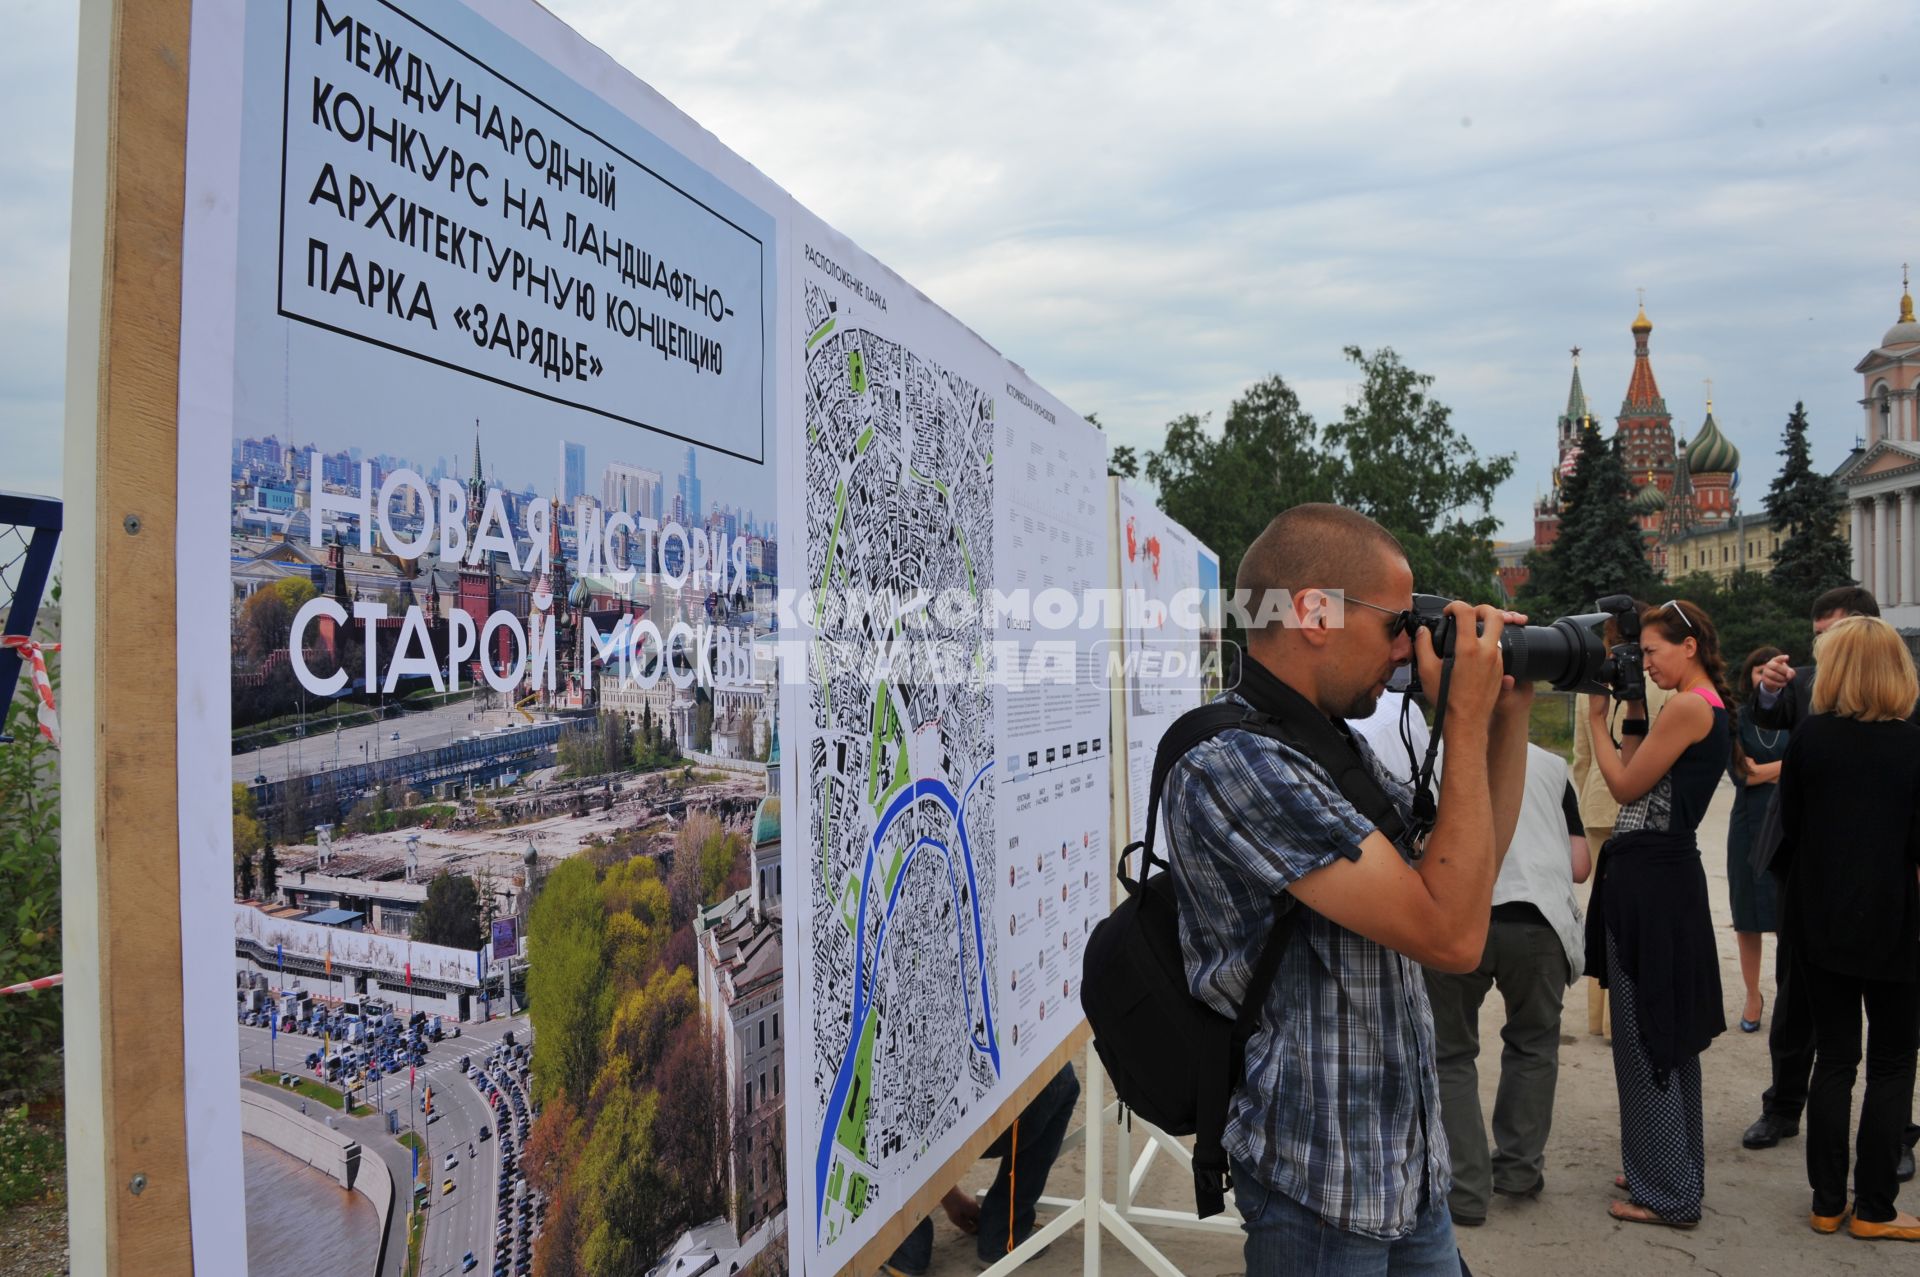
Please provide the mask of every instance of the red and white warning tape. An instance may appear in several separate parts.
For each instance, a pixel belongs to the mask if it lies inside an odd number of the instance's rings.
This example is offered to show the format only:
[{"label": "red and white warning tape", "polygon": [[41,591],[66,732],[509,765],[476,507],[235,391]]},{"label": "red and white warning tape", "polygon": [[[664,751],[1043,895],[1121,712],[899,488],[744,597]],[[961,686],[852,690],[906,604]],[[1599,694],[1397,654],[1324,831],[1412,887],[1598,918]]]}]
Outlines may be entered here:
[{"label": "red and white warning tape", "polygon": [[43,644],[25,635],[0,635],[0,650],[10,649],[18,651],[31,676],[35,692],[37,721],[40,734],[57,748],[60,744],[60,733],[51,684],[43,654],[60,650],[61,644]]},{"label": "red and white warning tape", "polygon": [[61,986],[64,980],[63,972],[29,981],[0,988],[0,996],[40,991]]}]

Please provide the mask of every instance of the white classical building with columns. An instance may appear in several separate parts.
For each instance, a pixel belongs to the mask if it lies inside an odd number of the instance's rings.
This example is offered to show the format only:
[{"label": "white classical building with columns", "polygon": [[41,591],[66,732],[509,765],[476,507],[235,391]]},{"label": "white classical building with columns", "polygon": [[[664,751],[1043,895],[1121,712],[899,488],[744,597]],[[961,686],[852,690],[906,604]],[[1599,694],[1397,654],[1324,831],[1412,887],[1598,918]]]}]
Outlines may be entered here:
[{"label": "white classical building with columns", "polygon": [[1850,503],[1853,576],[1875,594],[1885,618],[1909,637],[1920,636],[1920,398],[1920,322],[1916,322],[1911,295],[1903,288],[1898,321],[1856,368],[1864,381],[1865,448],[1839,473]]}]

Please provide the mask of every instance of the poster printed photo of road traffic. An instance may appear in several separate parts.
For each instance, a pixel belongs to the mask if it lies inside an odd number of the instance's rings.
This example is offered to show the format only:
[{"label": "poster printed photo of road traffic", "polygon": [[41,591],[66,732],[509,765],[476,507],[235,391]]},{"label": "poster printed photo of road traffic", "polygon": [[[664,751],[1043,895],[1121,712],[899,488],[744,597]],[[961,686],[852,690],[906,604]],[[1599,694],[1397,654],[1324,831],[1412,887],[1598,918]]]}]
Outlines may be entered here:
[{"label": "poster printed photo of road traffic", "polygon": [[[751,171],[533,5],[384,4],[374,0],[292,0],[289,4],[197,4],[190,181],[220,211],[189,225],[182,426],[202,440],[193,491],[220,508],[219,535],[225,614],[198,618],[198,641],[227,656],[230,748],[186,761],[231,804],[231,904],[214,920],[238,1041],[218,1084],[236,1090],[250,1272],[645,1273],[679,1255],[740,1272],[786,1272],[778,708],[769,638],[777,577],[774,214],[715,174]],[[197,1256],[234,1246],[237,1220],[199,1211],[223,1196],[195,1187]]]}]

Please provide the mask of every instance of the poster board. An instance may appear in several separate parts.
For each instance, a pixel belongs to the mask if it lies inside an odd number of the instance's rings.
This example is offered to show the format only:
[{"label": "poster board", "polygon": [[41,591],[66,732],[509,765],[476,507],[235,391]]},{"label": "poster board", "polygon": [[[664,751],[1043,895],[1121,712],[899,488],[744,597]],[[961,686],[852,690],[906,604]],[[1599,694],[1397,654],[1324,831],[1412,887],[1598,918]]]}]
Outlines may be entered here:
[{"label": "poster board", "polygon": [[[1078,605],[1104,581],[1108,550],[1104,443],[1096,431],[871,257],[802,213],[794,226],[794,305],[805,402],[805,466],[793,475],[806,538],[805,694],[794,742],[806,778],[798,810],[810,855],[794,868],[787,941],[805,997],[788,1055],[800,1120],[789,1146],[800,1263],[808,1273],[873,1268],[1002,1127],[1078,1038],[1080,957],[1093,922],[1107,912],[1107,692],[1096,667],[1103,630],[1082,623]],[[992,608],[996,591],[1015,599],[1010,616]]]},{"label": "poster board", "polygon": [[[83,13],[80,140],[74,239],[77,300],[70,352],[70,482],[80,487],[69,564],[95,587],[69,611],[96,657],[68,688],[69,712],[98,729],[68,754],[70,1095],[96,1094],[70,1121],[77,1196],[75,1263],[109,1273],[244,1272],[248,1261],[241,1145],[249,1036],[233,1001],[294,995],[367,1021],[367,1002],[439,996],[450,1020],[489,1023],[515,963],[487,963],[490,934],[417,957],[394,918],[426,905],[407,890],[442,864],[476,865],[534,972],[558,941],[529,897],[569,898],[569,873],[613,841],[566,827],[585,794],[545,810],[529,776],[557,766],[588,678],[620,666],[622,619],[744,631],[694,643],[724,671],[659,709],[716,773],[751,749],[750,719],[798,721],[803,685],[777,681],[776,595],[806,551],[781,473],[797,475],[804,350],[793,227],[804,216],[778,188],[537,6],[515,2],[129,0]],[[702,904],[695,947],[726,954],[700,973],[697,1013],[721,1041],[729,1191],[769,1152],[739,1138],[757,1132],[794,1157],[784,1106],[741,1125],[742,1093],[794,1057],[792,980],[769,992],[741,955],[766,956],[772,904],[798,856],[781,841],[779,811],[798,812],[799,775],[777,748],[731,808],[751,885]],[[930,347],[994,399],[995,449],[1024,450],[1022,480],[993,486],[994,577],[1035,569],[1061,591],[1092,580],[1106,551],[1099,436],[958,324],[924,304]],[[1089,927],[1106,901],[1073,903],[1069,872],[1041,867],[1030,936],[1069,939],[1033,991],[1033,1023],[955,1127],[888,1187],[904,1229],[1081,1043],[1072,924]],[[1080,829],[1079,856],[1104,868],[1104,786],[1025,774],[996,788],[993,823]],[[724,1240],[687,1224],[654,1259],[724,1249],[743,1272],[787,1266],[786,1187],[759,1172]],[[280,818],[303,901],[290,919],[236,900],[235,837]],[[1101,747],[1105,717],[1072,692],[1034,725],[990,698],[993,731]],[[975,964],[1016,1017],[1018,944]],[[316,973],[295,977],[287,939],[331,926]],[[1010,529],[1071,493],[1067,528],[1040,520],[1049,544],[1021,543]],[[494,696],[483,711],[457,710],[455,675]],[[447,709],[498,715],[470,730],[431,719]],[[743,1060],[750,1034],[773,1017],[772,1052]],[[316,702],[345,702],[334,731],[313,732]],[[285,617],[249,601],[291,579]],[[455,811],[411,824],[425,845],[388,837],[436,804]],[[999,914],[1020,940],[1018,873]],[[457,1257],[459,1240],[428,1223],[427,1247]],[[481,805],[518,804],[505,825],[482,827]],[[531,839],[453,837],[541,825]],[[747,737],[722,749],[707,712]],[[1037,640],[996,633],[1024,664]],[[258,736],[233,752],[236,711]],[[890,1242],[876,1221],[857,1262]],[[464,1095],[442,1055],[441,1096]],[[292,680],[296,710],[263,694]],[[624,649],[644,678],[649,647]],[[607,544],[614,512],[633,525]]]},{"label": "poster board", "polygon": [[1117,582],[1124,604],[1121,662],[1124,675],[1117,703],[1124,743],[1125,836],[1117,840],[1122,846],[1145,837],[1153,760],[1161,737],[1178,716],[1219,692],[1220,613],[1218,556],[1155,505],[1144,490],[1120,478],[1113,479]]}]

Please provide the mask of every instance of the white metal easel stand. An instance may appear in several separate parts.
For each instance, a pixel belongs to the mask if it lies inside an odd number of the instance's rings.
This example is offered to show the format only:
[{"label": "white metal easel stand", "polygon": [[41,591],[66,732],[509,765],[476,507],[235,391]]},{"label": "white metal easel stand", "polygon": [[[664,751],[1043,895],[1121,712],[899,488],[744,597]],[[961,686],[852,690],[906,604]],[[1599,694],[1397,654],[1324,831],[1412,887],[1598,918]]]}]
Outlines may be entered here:
[{"label": "white metal easel stand", "polygon": [[1079,1141],[1085,1144],[1085,1182],[1081,1198],[1041,1197],[1039,1206],[1060,1212],[1006,1256],[985,1270],[982,1277],[1007,1277],[1077,1225],[1083,1225],[1083,1275],[1097,1277],[1101,1269],[1101,1232],[1111,1234],[1157,1277],[1185,1277],[1140,1231],[1136,1225],[1177,1228],[1206,1233],[1238,1236],[1242,1228],[1237,1212],[1200,1220],[1193,1213],[1135,1206],[1132,1201],[1156,1155],[1164,1151],[1191,1172],[1191,1155],[1177,1140],[1142,1122],[1147,1141],[1132,1165],[1132,1135],[1125,1120],[1118,1123],[1117,1191],[1112,1202],[1103,1197],[1105,1129],[1119,1111],[1105,1099],[1105,1072],[1090,1041],[1083,1076],[1088,1123],[1063,1141],[1063,1150]]}]

